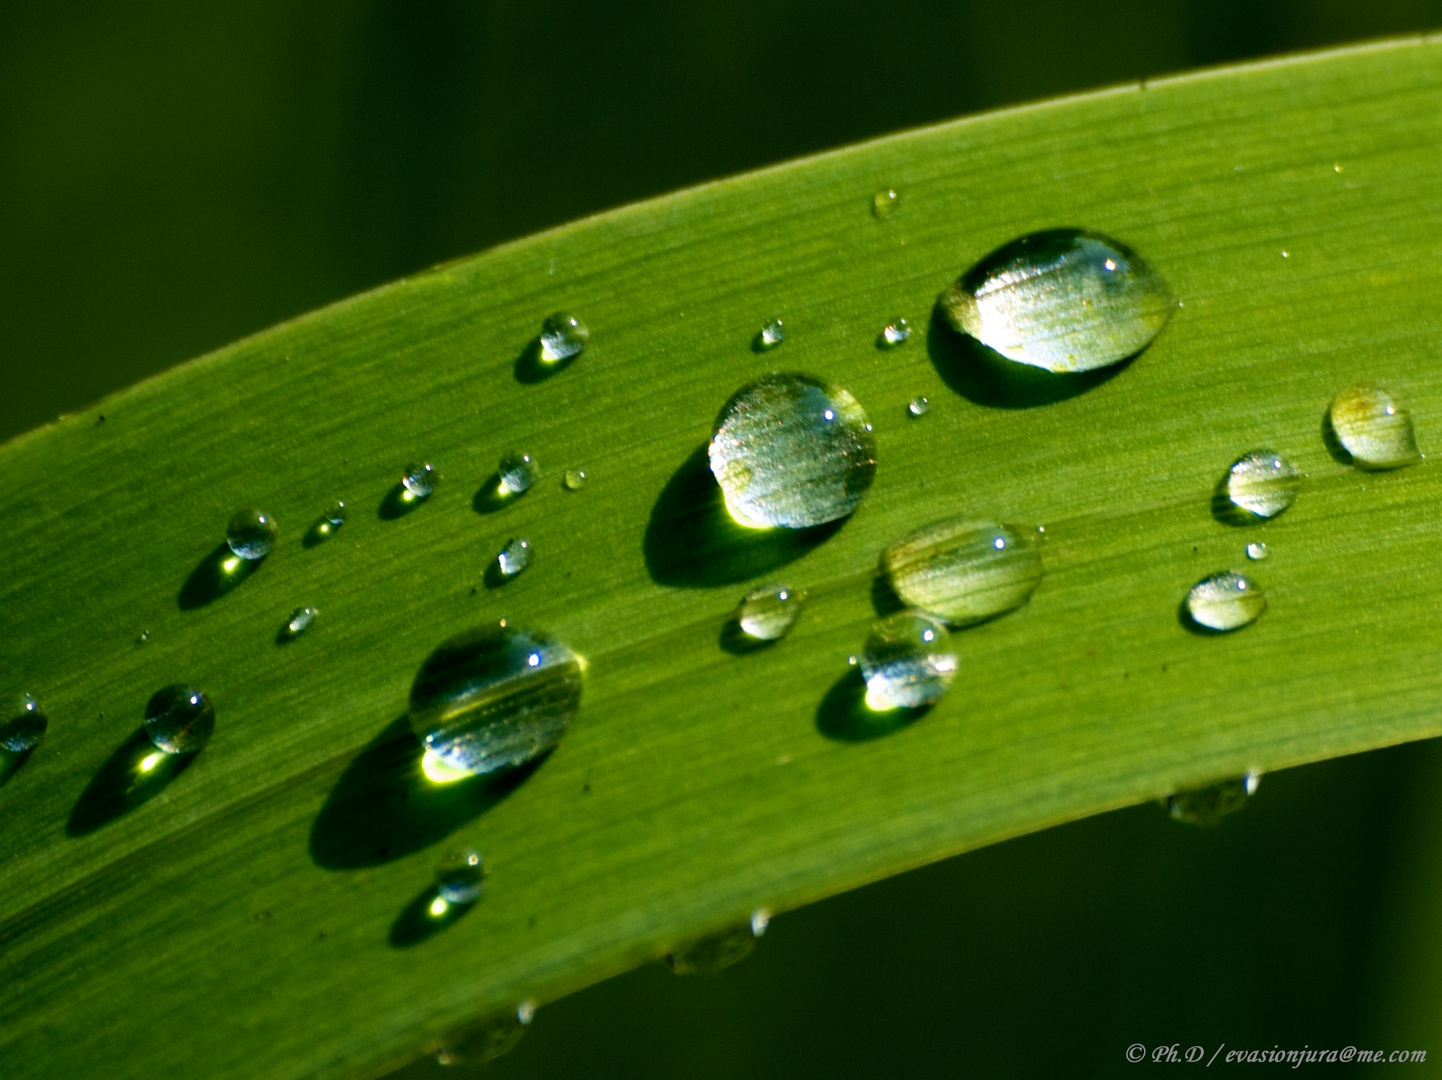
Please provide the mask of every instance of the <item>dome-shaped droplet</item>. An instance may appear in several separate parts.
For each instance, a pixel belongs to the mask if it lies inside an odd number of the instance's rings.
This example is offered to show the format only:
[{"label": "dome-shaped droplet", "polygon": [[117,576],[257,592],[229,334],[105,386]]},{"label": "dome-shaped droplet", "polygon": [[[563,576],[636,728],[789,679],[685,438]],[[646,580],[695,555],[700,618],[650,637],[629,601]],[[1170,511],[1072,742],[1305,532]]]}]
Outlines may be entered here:
[{"label": "dome-shaped droplet", "polygon": [[340,500],[336,500],[323,513],[323,518],[333,529],[337,529],[344,525],[347,518],[346,504]]},{"label": "dome-shaped droplet", "polygon": [[293,638],[303,633],[311,626],[318,614],[318,610],[312,606],[305,606],[295,609],[292,613],[284,627],[283,634],[286,638]]},{"label": "dome-shaped droplet", "polygon": [[585,470],[573,468],[566,470],[563,479],[564,485],[569,491],[576,492],[581,490],[587,485],[589,478]]},{"label": "dome-shaped droplet", "polygon": [[900,194],[895,188],[885,188],[877,191],[872,197],[872,211],[874,216],[883,220],[889,218],[900,203]]},{"label": "dome-shaped droplet", "polygon": [[1186,609],[1192,620],[1201,627],[1219,631],[1235,630],[1254,622],[1265,611],[1267,604],[1264,592],[1258,585],[1243,575],[1229,571],[1214,574],[1202,580],[1191,589],[1186,598]]},{"label": "dome-shaped droplet", "polygon": [[1332,432],[1359,468],[1378,470],[1396,468],[1412,464],[1421,459],[1410,413],[1389,391],[1369,386],[1351,386],[1336,396],[1330,407],[1328,417]]},{"label": "dome-shaped droplet", "polygon": [[226,534],[227,545],[236,556],[248,560],[261,559],[270,553],[278,537],[278,528],[273,518],[261,510],[245,509],[234,513],[228,524]]},{"label": "dome-shaped droplet", "polygon": [[497,567],[506,578],[517,576],[531,564],[532,548],[530,541],[524,538],[512,538],[497,555]]},{"label": "dome-shaped droplet", "polygon": [[7,710],[9,715],[0,720],[0,747],[12,754],[25,754],[39,744],[48,729],[48,715],[38,701],[31,694],[21,694]]},{"label": "dome-shaped droplet", "polygon": [[451,853],[443,857],[436,871],[436,888],[440,897],[450,904],[472,904],[478,900],[484,889],[486,873],[480,853],[473,850]]},{"label": "dome-shaped droplet", "polygon": [[1246,775],[1196,789],[1175,793],[1164,800],[1168,811],[1174,819],[1190,824],[1205,827],[1218,825],[1223,817],[1240,809],[1257,788],[1260,775],[1252,771]]},{"label": "dome-shaped droplet", "polygon": [[716,422],[709,452],[710,467],[722,489],[730,515],[742,525],[757,528],[775,527],[806,528],[842,518],[853,512],[874,478],[877,446],[865,413],[849,392],[801,374],[772,374],[743,387],[726,404]]},{"label": "dome-shaped droplet", "polygon": [[590,330],[577,316],[564,312],[556,312],[545,319],[539,339],[540,357],[543,362],[552,364],[573,358],[584,350],[589,340]]},{"label": "dome-shaped droplet", "polygon": [[918,418],[930,411],[930,407],[929,398],[919,395],[912,398],[908,405],[908,415],[914,418]]},{"label": "dome-shaped droplet", "polygon": [[911,335],[911,327],[905,318],[897,317],[886,324],[881,333],[881,344],[886,347],[891,348],[905,343]]},{"label": "dome-shaped droplet", "polygon": [[440,477],[430,462],[408,464],[400,481],[408,494],[417,499],[427,499],[434,491]]},{"label": "dome-shaped droplet", "polygon": [[1224,482],[1224,488],[1228,499],[1238,508],[1263,519],[1277,516],[1292,505],[1299,489],[1300,475],[1295,466],[1280,454],[1270,450],[1256,450],[1243,455],[1230,468]]},{"label": "dome-shaped droplet", "polygon": [[498,471],[503,492],[509,494],[520,494],[530,489],[541,476],[541,471],[538,463],[531,455],[517,451],[505,453],[500,461]]},{"label": "dome-shaped droplet", "polygon": [[866,704],[875,711],[926,706],[938,701],[950,686],[958,667],[958,659],[952,648],[948,630],[940,620],[915,612],[904,612],[880,619],[873,624],[860,659],[861,671],[867,687]]},{"label": "dome-shaped droplet", "polygon": [[1025,604],[1044,574],[1035,532],[988,521],[952,519],[920,528],[890,545],[882,554],[881,567],[892,588],[905,605],[959,626],[973,624]]},{"label": "dome-shaped droplet", "polygon": [[1165,281],[1146,261],[1121,242],[1082,230],[1064,229],[1030,234],[999,248],[962,276],[939,299],[941,313],[953,329],[970,335],[1010,360],[1056,372],[1082,372],[1114,364],[1141,351],[1158,335],[1177,305]]},{"label": "dome-shaped droplet", "polygon": [[773,348],[785,341],[786,336],[783,321],[779,318],[772,318],[765,323],[758,334],[756,342],[759,347],[764,350]]},{"label": "dome-shaped droplet", "polygon": [[497,1060],[513,1050],[524,1034],[534,1012],[534,1006],[524,1002],[517,1010],[461,1027],[449,1033],[436,1049],[436,1061],[442,1066],[481,1066]]},{"label": "dome-shaped droplet", "polygon": [[[667,952],[664,962],[678,975],[715,974],[730,967],[746,957],[753,951],[758,934],[753,921],[683,944]],[[766,922],[760,930],[764,933]]]},{"label": "dome-shaped droplet", "polygon": [[463,633],[444,642],[423,663],[410,693],[410,723],[420,741],[445,764],[453,768],[481,775],[529,761],[557,745],[579,704],[582,686],[580,661],[568,647],[543,633],[503,626],[487,626]]},{"label": "dome-shaped droplet", "polygon": [[147,704],[144,723],[146,734],[157,748],[168,754],[193,754],[202,749],[211,737],[214,727],[214,712],[209,699],[204,693],[184,684],[172,684],[156,692]]},{"label": "dome-shaped droplet", "polygon": [[735,618],[742,632],[756,641],[775,641],[786,635],[799,618],[806,596],[805,592],[791,589],[784,585],[773,584],[760,587],[748,593],[737,608]]},{"label": "dome-shaped droplet", "polygon": [[1266,559],[1269,555],[1269,550],[1268,545],[1264,542],[1252,542],[1247,544],[1245,550],[1246,557],[1250,560],[1259,561]]}]

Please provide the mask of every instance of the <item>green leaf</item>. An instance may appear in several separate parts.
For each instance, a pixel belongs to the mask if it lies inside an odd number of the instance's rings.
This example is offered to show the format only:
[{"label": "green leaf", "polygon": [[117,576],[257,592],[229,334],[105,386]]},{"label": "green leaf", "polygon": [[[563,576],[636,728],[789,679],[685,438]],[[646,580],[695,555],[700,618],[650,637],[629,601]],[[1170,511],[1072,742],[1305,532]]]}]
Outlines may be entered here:
[{"label": "green leaf", "polygon": [[[767,907],[778,911],[982,844],[1219,779],[1437,734],[1442,661],[1435,621],[1442,480],[1431,460],[1391,473],[1361,473],[1330,456],[1321,418],[1332,394],[1356,380],[1385,384],[1413,407],[1422,451],[1442,444],[1441,222],[1442,52],[1426,42],[1401,42],[1162,80],[910,132],[609,213],[410,278],[246,340],[0,448],[1,671],[49,709],[47,739],[0,787],[0,1055],[7,1077],[170,1072],[246,1078],[373,1074],[474,1017],[567,993]],[[1162,272],[1185,303],[1151,349],[1101,380],[1026,388],[986,379],[930,314],[935,295],[977,260],[1017,235],[1052,227],[1085,227],[1124,239]],[[843,721],[849,665],[875,615],[872,584],[881,547],[929,521],[958,513],[1046,526],[1046,578],[1025,608],[956,634],[962,674],[942,704],[918,721],[873,739]],[[774,369],[807,371],[848,388],[870,413],[880,451],[876,483],[854,517],[819,544],[743,542],[718,523],[701,452],[719,407],[741,383]],[[555,754],[502,784],[429,785],[404,718],[409,684],[423,657],[451,634],[502,617],[550,631],[589,659],[581,712]],[[203,687],[215,702],[217,733],[189,768],[124,794],[147,698],[175,681]],[[1285,452],[1307,475],[1296,505],[1276,521],[1244,530],[1213,518],[1210,495],[1229,462],[1259,445]],[[1266,539],[1273,556],[1255,567],[1271,610],[1238,634],[1203,638],[1181,625],[1177,606],[1194,581],[1243,560],[1248,540]],[[776,577],[810,593],[800,624],[775,647],[743,654],[723,648],[726,617],[749,586]],[[460,845],[480,847],[492,872],[484,900],[461,918],[429,924],[417,913],[440,855]],[[208,578],[231,511],[261,506],[283,525],[277,551],[230,589]],[[590,348],[564,370],[540,380],[527,351],[544,315],[573,309],[592,327]],[[484,484],[508,449],[532,452],[547,472],[536,489],[496,511]],[[431,500],[401,516],[384,512],[404,463],[430,459],[444,478]],[[489,559],[513,535],[532,540],[532,568],[498,589],[482,580]],[[346,499],[352,520],[323,544],[301,538],[333,498]],[[898,313],[918,328],[902,349],[878,351],[875,336]],[[786,318],[786,344],[758,355],[750,339],[773,313]],[[276,640],[290,610],[311,603],[321,616],[294,642]],[[889,219],[872,216],[873,191],[902,193]],[[568,466],[591,475],[579,493],[559,483]],[[933,402],[925,419],[905,415],[915,393]]]}]

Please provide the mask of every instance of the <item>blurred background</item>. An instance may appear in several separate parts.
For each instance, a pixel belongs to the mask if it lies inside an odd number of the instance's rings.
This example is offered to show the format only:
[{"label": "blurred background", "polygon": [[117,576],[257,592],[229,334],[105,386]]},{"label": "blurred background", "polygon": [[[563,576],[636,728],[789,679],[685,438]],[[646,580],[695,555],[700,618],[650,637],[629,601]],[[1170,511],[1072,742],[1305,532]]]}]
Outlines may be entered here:
[{"label": "blurred background", "polygon": [[[1442,0],[952,0],[722,0],[710,3],[308,1],[0,4],[0,440],[269,324],[413,271],[618,204],[840,144],[995,106],[1193,67],[1442,26]],[[491,1068],[494,1077],[1103,1077],[1158,1068],[1124,1061],[1127,1045],[1427,1049],[1432,1062],[1398,1068],[1410,1076],[1442,1075],[1442,746],[1426,742],[1266,777],[1251,804],[1213,831],[1185,828],[1154,805],[1106,815],[951,860],[777,918],[751,958],[720,976],[681,978],[655,965],[545,1007],[515,1052]],[[456,1075],[420,1062],[405,1077]],[[1332,1065],[1328,1075],[1354,1075],[1369,1067]]]}]

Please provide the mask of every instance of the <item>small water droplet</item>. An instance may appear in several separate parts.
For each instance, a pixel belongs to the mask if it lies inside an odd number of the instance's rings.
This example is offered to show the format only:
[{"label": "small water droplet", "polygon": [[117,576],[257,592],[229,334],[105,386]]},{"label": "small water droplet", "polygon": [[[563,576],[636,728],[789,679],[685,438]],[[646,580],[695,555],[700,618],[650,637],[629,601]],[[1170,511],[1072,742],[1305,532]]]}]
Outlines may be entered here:
[{"label": "small water droplet", "polygon": [[[677,947],[665,954],[665,962],[675,974],[682,975],[712,975],[720,972],[742,960],[754,950],[757,934],[754,917],[752,921],[693,941]],[[769,919],[760,926],[763,933]]]},{"label": "small water droplet", "polygon": [[886,347],[896,347],[905,343],[911,335],[911,327],[905,318],[898,317],[887,323],[881,334],[881,344]]},{"label": "small water droplet", "polygon": [[516,1010],[516,1017],[519,1022],[524,1025],[528,1025],[533,1021],[537,1008],[537,1003],[532,999],[526,999],[519,1003]]},{"label": "small water droplet", "polygon": [[1247,453],[1232,464],[1224,481],[1225,494],[1231,503],[1242,510],[1259,517],[1270,519],[1280,514],[1292,505],[1299,490],[1300,474],[1291,462],[1274,451],[1263,449]]},{"label": "small water droplet", "polygon": [[1387,391],[1375,387],[1356,385],[1343,390],[1330,405],[1328,417],[1332,432],[1359,468],[1376,470],[1397,468],[1412,464],[1421,459],[1409,410]]},{"label": "small water droplet", "polygon": [[892,543],[881,555],[881,568],[896,595],[908,606],[958,626],[969,625],[1017,608],[1027,601],[1044,574],[1036,532],[993,522],[952,519],[925,526]]},{"label": "small water droplet", "polygon": [[484,891],[486,873],[481,854],[473,849],[449,854],[442,858],[436,872],[436,888],[439,896],[449,904],[464,905],[475,903]]},{"label": "small water droplet", "polygon": [[520,494],[530,489],[540,477],[541,473],[539,465],[530,454],[513,451],[506,454],[501,458],[498,469],[503,493]]},{"label": "small water droplet", "polygon": [[147,643],[150,639],[150,632],[147,630],[142,630],[137,639],[137,642],[142,644]]},{"label": "small water droplet", "polygon": [[1197,826],[1210,827],[1219,824],[1222,818],[1242,808],[1257,788],[1260,777],[1256,772],[1200,788],[1176,793],[1163,801],[1173,819]]},{"label": "small water droplet", "polygon": [[916,708],[933,704],[942,697],[952,682],[958,667],[957,656],[951,647],[949,631],[941,621],[920,613],[904,612],[880,619],[873,624],[861,657],[861,671],[867,687],[866,703],[873,711],[887,711],[900,708]]},{"label": "small water droplet", "polygon": [[918,418],[926,414],[930,409],[930,404],[928,398],[919,395],[912,398],[908,405],[908,413],[911,417]]},{"label": "small water droplet", "polygon": [[899,205],[900,201],[900,196],[897,190],[892,188],[883,188],[874,194],[872,200],[872,212],[875,217],[882,220],[888,219]]},{"label": "small water droplet", "polygon": [[745,386],[726,403],[717,419],[708,451],[711,469],[721,487],[730,515],[740,524],[754,528],[806,528],[843,518],[853,512],[875,477],[876,443],[864,411],[849,392],[802,374],[772,374]]},{"label": "small water droplet", "polygon": [[1268,545],[1264,542],[1252,542],[1246,545],[1245,552],[1247,558],[1254,561],[1258,561],[1265,560],[1269,555]]},{"label": "small water droplet", "polygon": [[509,578],[518,575],[530,565],[532,554],[532,546],[527,538],[512,538],[497,556],[497,565],[502,575]]},{"label": "small water droplet", "polygon": [[34,749],[42,739],[48,727],[48,714],[33,696],[27,693],[19,696],[8,710],[9,715],[0,726],[0,747],[12,754],[24,754]]},{"label": "small water droplet", "polygon": [[1009,243],[984,258],[941,295],[937,304],[950,327],[973,337],[1010,360],[1055,372],[1082,372],[1114,364],[1143,350],[1163,328],[1177,305],[1165,281],[1146,261],[1121,242],[1098,234],[1072,229],[1038,232]]},{"label": "small water droplet", "polygon": [[519,1009],[464,1026],[448,1034],[436,1050],[436,1061],[442,1066],[479,1066],[495,1061],[512,1051],[524,1034],[531,1017],[521,1018]]},{"label": "small water droplet", "polygon": [[1263,614],[1267,605],[1265,594],[1261,588],[1244,575],[1228,571],[1213,574],[1196,584],[1189,592],[1186,599],[1187,612],[1195,623],[1202,627],[1217,631],[1231,631],[1252,623]]},{"label": "small water droplet", "polygon": [[775,641],[786,635],[798,619],[807,594],[803,591],[793,590],[784,585],[766,585],[749,592],[738,606],[735,615],[736,622],[745,634],[758,641]]},{"label": "small water droplet", "polygon": [[416,499],[427,499],[434,491],[440,477],[430,462],[412,463],[406,466],[401,482],[409,496]]},{"label": "small water droplet", "polygon": [[545,634],[508,626],[485,626],[444,641],[422,664],[411,690],[409,715],[412,728],[428,750],[449,768],[482,775],[530,761],[557,745],[579,704],[582,686],[580,661],[568,647]]},{"label": "small water droplet", "polygon": [[284,629],[284,633],[287,638],[294,638],[308,629],[312,624],[319,612],[314,606],[305,606],[295,609],[292,613]]},{"label": "small water droplet", "polygon": [[237,557],[248,560],[258,560],[268,555],[273,548],[278,536],[278,527],[270,515],[256,509],[243,509],[234,514],[228,524],[226,534],[227,545]]},{"label": "small water droplet", "polygon": [[571,491],[580,491],[587,485],[589,478],[587,472],[581,469],[572,468],[567,470],[564,475],[564,486]]},{"label": "small water droplet", "polygon": [[184,684],[172,684],[156,692],[147,704],[144,723],[146,734],[157,748],[167,754],[193,754],[202,749],[210,739],[214,728],[214,712],[210,701],[204,693]]},{"label": "small water droplet", "polygon": [[540,355],[543,362],[556,363],[573,358],[584,350],[589,340],[590,330],[577,316],[564,312],[556,312],[544,320],[539,338]]},{"label": "small water droplet", "polygon": [[753,937],[762,937],[768,928],[771,917],[771,913],[769,909],[762,907],[753,912],[750,922],[750,927]]},{"label": "small water droplet", "polygon": [[756,341],[757,345],[764,351],[775,347],[785,341],[786,336],[781,318],[771,318],[759,331]]}]

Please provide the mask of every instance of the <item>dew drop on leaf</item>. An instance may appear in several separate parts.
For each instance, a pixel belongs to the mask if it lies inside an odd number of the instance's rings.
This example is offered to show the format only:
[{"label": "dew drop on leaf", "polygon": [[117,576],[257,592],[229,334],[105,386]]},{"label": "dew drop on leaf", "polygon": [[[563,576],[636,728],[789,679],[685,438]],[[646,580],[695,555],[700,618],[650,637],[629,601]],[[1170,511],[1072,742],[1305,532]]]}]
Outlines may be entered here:
[{"label": "dew drop on leaf", "polygon": [[861,672],[866,684],[866,705],[874,711],[888,711],[901,708],[917,708],[933,704],[942,697],[951,684],[958,668],[958,659],[951,645],[950,635],[944,623],[920,612],[904,612],[880,619],[873,624],[860,658]]}]

